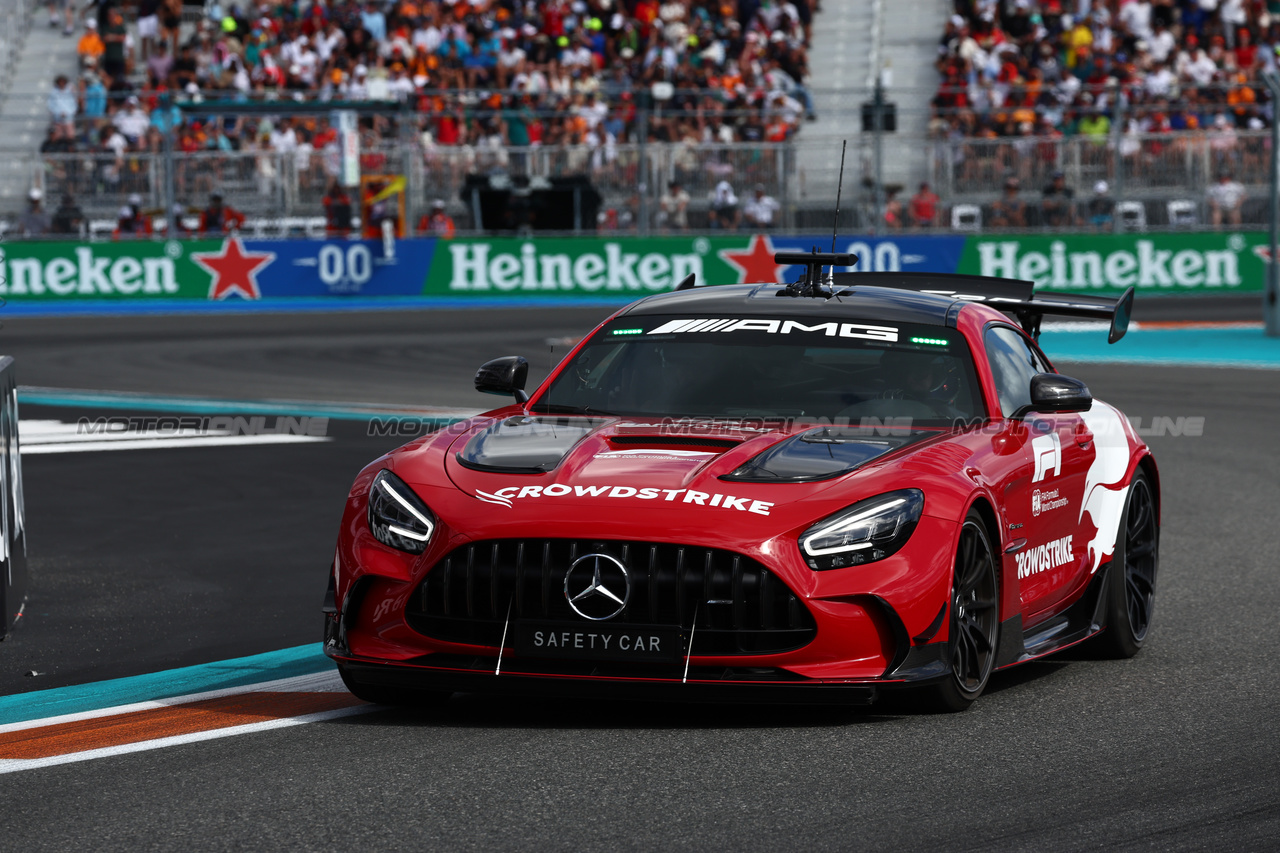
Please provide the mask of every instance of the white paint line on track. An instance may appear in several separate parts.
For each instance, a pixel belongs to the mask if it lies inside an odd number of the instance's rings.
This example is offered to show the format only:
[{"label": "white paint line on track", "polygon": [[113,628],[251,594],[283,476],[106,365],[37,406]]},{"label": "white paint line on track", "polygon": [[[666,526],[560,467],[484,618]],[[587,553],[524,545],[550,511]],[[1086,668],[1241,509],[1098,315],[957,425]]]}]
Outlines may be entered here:
[{"label": "white paint line on track", "polygon": [[196,732],[182,735],[36,759],[0,759],[0,774],[15,772],[152,750],[300,725],[382,710],[383,706],[371,705],[359,705],[295,717],[271,720],[239,726]]},{"label": "white paint line on track", "polygon": [[53,443],[22,445],[21,450],[22,456],[66,453],[127,450],[257,445],[317,443],[331,441],[326,437],[287,435],[260,435],[256,436],[208,436],[177,438],[115,439],[92,441],[61,441]]},{"label": "white paint line on track", "polygon": [[347,692],[335,668],[311,674],[178,696],[157,700],[108,707],[87,711],[0,725],[0,734],[135,712],[162,708],[254,692]]}]

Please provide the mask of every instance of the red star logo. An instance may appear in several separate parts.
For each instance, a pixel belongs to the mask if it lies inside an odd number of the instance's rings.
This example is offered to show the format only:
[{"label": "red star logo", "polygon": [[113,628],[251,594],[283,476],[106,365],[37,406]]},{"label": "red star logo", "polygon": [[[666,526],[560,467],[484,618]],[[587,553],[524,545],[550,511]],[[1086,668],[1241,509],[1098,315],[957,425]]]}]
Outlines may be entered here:
[{"label": "red star logo", "polygon": [[246,253],[239,236],[225,238],[220,253],[191,253],[191,259],[212,274],[209,295],[209,300],[224,300],[235,292],[246,299],[259,300],[261,296],[256,277],[257,272],[275,260],[277,254],[270,252]]},{"label": "red star logo", "polygon": [[1265,263],[1270,262],[1271,256],[1270,247],[1266,245],[1258,245],[1253,247],[1253,251],[1256,256]]},{"label": "red star logo", "polygon": [[775,250],[768,236],[758,234],[753,236],[749,249],[736,251],[730,250],[719,250],[718,254],[723,260],[739,270],[740,274],[738,283],[777,283],[779,279],[779,271],[786,269],[788,265],[775,263],[773,258]]}]

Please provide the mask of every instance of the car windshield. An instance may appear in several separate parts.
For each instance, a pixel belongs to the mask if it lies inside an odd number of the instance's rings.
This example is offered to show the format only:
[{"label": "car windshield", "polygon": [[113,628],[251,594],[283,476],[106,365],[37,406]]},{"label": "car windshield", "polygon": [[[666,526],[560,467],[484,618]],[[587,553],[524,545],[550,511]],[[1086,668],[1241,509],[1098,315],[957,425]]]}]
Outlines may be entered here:
[{"label": "car windshield", "polygon": [[919,426],[943,426],[984,416],[971,355],[962,335],[954,329],[934,326],[810,318],[788,319],[647,315],[619,317],[597,332],[560,372],[532,409],[543,412],[707,418],[801,418],[858,424],[870,419],[908,419]]}]

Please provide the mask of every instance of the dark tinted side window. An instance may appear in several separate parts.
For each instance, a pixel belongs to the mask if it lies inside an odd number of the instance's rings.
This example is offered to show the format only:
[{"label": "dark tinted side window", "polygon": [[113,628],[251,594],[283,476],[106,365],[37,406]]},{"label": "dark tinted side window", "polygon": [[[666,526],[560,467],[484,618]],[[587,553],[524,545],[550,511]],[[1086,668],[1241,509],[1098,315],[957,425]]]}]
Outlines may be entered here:
[{"label": "dark tinted side window", "polygon": [[1050,372],[1049,368],[1019,333],[1007,327],[995,326],[985,333],[985,343],[989,362],[999,397],[1003,415],[1008,418],[1017,410],[1030,404],[1030,380],[1037,373]]}]

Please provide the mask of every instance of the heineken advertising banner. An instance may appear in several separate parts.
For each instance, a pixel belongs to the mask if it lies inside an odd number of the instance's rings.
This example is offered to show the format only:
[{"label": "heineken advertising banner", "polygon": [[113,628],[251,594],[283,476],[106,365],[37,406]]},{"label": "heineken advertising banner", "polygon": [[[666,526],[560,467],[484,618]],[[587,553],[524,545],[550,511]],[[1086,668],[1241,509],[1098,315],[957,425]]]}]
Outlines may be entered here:
[{"label": "heineken advertising banner", "polygon": [[367,296],[421,296],[434,249],[434,240],[399,241],[388,258],[380,241],[258,241],[222,238],[214,240],[176,241],[133,241],[90,243],[9,242],[0,247],[0,293],[11,304],[104,300],[140,302],[164,300],[227,301],[360,294]]},{"label": "heineken advertising banner", "polygon": [[1131,285],[1140,293],[1220,293],[1226,291],[1260,292],[1264,289],[1266,261],[1269,257],[1269,240],[1265,233],[1185,232],[1173,233],[1084,234],[1055,236],[969,237],[956,272],[1035,281],[1037,288],[1115,296]]},{"label": "heineken advertising banner", "polygon": [[[687,274],[694,274],[700,284],[717,284],[795,280],[801,269],[773,263],[775,251],[830,251],[830,237],[781,237],[735,234],[725,236],[701,237],[514,239],[460,239],[440,242],[426,285],[427,294],[489,296],[546,294],[638,297],[674,288]],[[955,271],[965,244],[964,237],[847,238],[837,241],[837,250],[855,252],[861,259],[856,269],[886,271]]]},{"label": "heineken advertising banner", "polygon": [[[830,250],[830,236],[778,237],[742,233],[712,236],[533,238],[479,238],[399,240],[388,248],[380,241],[331,240],[257,241],[232,237],[207,240],[80,243],[9,242],[0,247],[0,294],[10,305],[57,310],[57,306],[108,302],[114,308],[160,303],[185,305],[266,301],[285,308],[291,298],[449,297],[480,302],[497,298],[600,298],[624,301],[671,289],[690,273],[703,285],[795,280],[801,269],[773,263],[774,251]],[[835,249],[859,255],[858,271],[956,272],[1036,280],[1038,288],[1115,295],[1131,284],[1146,293],[1187,293],[1262,290],[1267,238],[1261,233],[1138,233],[987,237],[928,235],[840,238]]]}]

